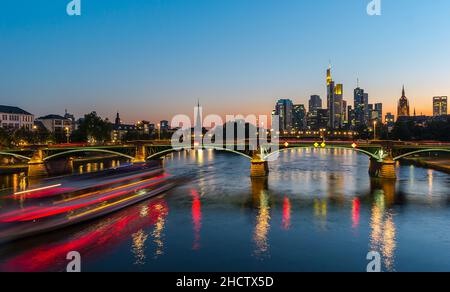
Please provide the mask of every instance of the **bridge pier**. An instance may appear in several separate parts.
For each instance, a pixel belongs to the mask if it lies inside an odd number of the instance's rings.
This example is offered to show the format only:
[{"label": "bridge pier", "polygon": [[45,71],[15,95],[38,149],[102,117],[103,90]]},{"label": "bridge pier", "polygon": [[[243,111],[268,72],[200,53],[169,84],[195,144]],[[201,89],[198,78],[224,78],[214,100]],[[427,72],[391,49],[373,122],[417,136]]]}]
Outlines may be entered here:
[{"label": "bridge pier", "polygon": [[393,159],[389,157],[390,158],[385,158],[381,161],[378,160],[373,158],[370,159],[369,171],[369,175],[373,178],[378,178],[385,179],[394,180],[397,178],[395,165],[396,163]]},{"label": "bridge pier", "polygon": [[39,149],[34,152],[32,157],[30,161],[28,163],[28,177],[43,177],[48,176],[48,173],[47,168],[43,159],[44,155],[43,150]]},{"label": "bridge pier", "polygon": [[264,177],[268,176],[269,172],[269,170],[268,161],[262,159],[258,153],[256,156],[255,154],[253,158],[251,161],[251,170],[250,170],[252,179],[253,178]]},{"label": "bridge pier", "polygon": [[146,162],[147,156],[146,146],[140,144],[136,146],[135,157],[133,161],[131,162],[136,163],[142,163]]}]

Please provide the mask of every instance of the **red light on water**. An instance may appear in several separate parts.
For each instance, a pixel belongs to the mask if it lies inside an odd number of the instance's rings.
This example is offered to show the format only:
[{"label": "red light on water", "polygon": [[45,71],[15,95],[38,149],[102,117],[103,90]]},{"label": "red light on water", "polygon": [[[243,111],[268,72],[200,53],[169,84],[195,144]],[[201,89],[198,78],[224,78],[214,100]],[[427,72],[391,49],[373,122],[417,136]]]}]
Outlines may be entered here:
[{"label": "red light on water", "polygon": [[67,240],[61,241],[50,241],[29,249],[22,253],[11,258],[7,259],[0,264],[0,270],[5,271],[35,272],[46,271],[63,271],[67,265],[66,256],[68,252],[76,250],[80,252],[84,257],[89,258],[96,257],[99,251],[113,250],[115,246],[124,241],[129,240],[130,235],[142,229],[148,228],[156,223],[160,217],[165,218],[168,214],[169,209],[167,204],[162,198],[148,203],[148,215],[144,217],[141,216],[140,209],[142,205],[124,210],[96,224],[92,224],[73,234]]},{"label": "red light on water", "polygon": [[357,228],[359,226],[360,220],[360,202],[359,198],[355,198],[353,201],[352,206],[352,216],[353,228]]},{"label": "red light on water", "polygon": [[200,234],[202,223],[201,224],[202,219],[201,206],[200,196],[196,190],[191,190],[191,194],[193,199],[192,202],[192,217],[194,228],[194,238],[195,236],[194,242],[193,249],[196,250],[200,249]]},{"label": "red light on water", "polygon": [[290,229],[291,221],[291,204],[289,198],[285,197],[283,203],[283,213],[282,222],[282,226],[284,230],[288,230]]}]

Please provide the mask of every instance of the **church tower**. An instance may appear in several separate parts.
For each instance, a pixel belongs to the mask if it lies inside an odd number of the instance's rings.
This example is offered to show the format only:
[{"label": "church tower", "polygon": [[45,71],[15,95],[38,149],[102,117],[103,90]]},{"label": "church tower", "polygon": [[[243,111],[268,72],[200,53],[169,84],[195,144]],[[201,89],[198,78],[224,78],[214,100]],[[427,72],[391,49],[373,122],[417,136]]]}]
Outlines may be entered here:
[{"label": "church tower", "polygon": [[405,92],[405,88],[403,85],[402,94],[402,95],[398,103],[398,117],[409,117],[410,115],[410,109],[409,102],[406,96]]},{"label": "church tower", "polygon": [[119,112],[117,112],[115,121],[115,125],[120,125],[121,123],[120,115]]}]

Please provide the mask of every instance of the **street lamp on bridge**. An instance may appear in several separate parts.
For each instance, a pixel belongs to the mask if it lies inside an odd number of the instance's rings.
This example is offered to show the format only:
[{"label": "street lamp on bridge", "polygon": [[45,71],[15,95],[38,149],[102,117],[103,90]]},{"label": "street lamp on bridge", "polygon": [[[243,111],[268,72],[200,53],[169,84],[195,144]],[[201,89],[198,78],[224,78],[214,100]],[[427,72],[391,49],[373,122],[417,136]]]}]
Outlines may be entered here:
[{"label": "street lamp on bridge", "polygon": [[70,129],[69,127],[65,127],[66,139],[68,145],[70,142]]}]

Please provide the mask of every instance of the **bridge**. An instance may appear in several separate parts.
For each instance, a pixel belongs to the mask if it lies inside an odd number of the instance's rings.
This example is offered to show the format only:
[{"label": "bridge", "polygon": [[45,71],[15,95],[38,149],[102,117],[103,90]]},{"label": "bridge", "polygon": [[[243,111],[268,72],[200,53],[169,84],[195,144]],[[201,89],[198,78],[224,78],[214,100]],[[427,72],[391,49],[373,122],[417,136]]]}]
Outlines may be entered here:
[{"label": "bridge", "polygon": [[[228,152],[243,156],[251,161],[250,173],[252,177],[268,176],[269,172],[269,162],[275,159],[279,153],[293,149],[346,149],[365,155],[370,159],[369,170],[369,176],[386,179],[396,179],[396,162],[403,158],[423,153],[436,152],[445,152],[450,153],[450,144],[432,143],[411,143],[392,141],[370,141],[363,142],[341,141],[308,141],[286,140],[280,142],[276,145],[262,145],[253,150],[248,144],[218,145],[198,145],[192,144],[190,149],[209,149]],[[142,163],[153,160],[158,160],[172,153],[186,149],[173,147],[169,141],[135,141],[120,145],[84,146],[33,146],[23,149],[0,150],[0,157],[7,157],[26,162],[28,166],[28,175],[32,177],[48,175],[47,164],[52,161],[62,161],[70,162],[73,157],[79,155],[105,154],[126,159],[133,163]]]}]

